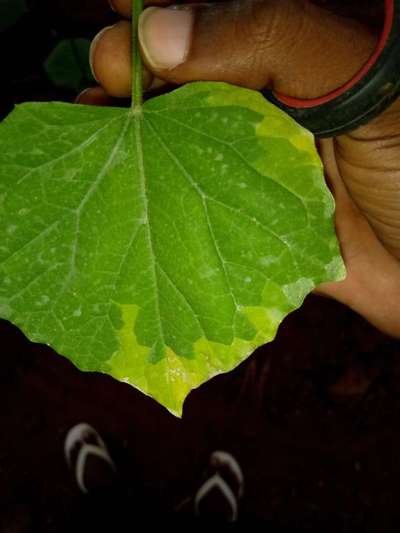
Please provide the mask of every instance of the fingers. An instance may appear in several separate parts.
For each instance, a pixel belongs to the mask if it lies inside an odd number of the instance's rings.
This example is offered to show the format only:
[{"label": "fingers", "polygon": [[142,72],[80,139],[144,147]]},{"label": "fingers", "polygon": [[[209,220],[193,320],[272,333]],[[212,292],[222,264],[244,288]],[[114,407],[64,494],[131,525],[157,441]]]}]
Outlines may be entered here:
[{"label": "fingers", "polygon": [[[367,221],[355,204],[350,196],[337,165],[335,146],[336,141],[333,139],[324,139],[319,141],[319,147],[324,166],[326,177],[335,199],[335,219],[336,231],[340,242],[342,255],[348,270],[348,275],[351,275],[351,267],[355,259],[359,258],[360,254],[364,254],[369,248],[374,246],[377,239]],[[363,238],[359,238],[362,234]]]},{"label": "fingers", "polygon": [[399,120],[400,114],[400,100],[397,100],[394,104],[378,117],[368,124],[345,136],[338,137],[336,143],[336,154],[339,170],[354,201],[367,218],[377,235],[388,251],[400,261],[400,193],[399,170],[400,136]]},{"label": "fingers", "polygon": [[326,139],[319,143],[326,173],[332,187],[336,202],[335,222],[341,250],[347,269],[347,278],[340,282],[324,283],[317,288],[316,293],[333,298],[353,309],[382,331],[395,337],[400,337],[400,263],[389,253],[378,239],[367,220],[361,213],[351,198],[341,176],[336,160],[335,147],[336,140]]},{"label": "fingers", "polygon": [[84,90],[76,97],[75,103],[79,104],[90,105],[105,106],[109,106],[116,105],[115,99],[108,95],[102,87],[93,87]]},{"label": "fingers", "polygon": [[[127,21],[121,21],[113,26],[105,28],[96,36],[92,42],[90,50],[90,62],[95,79],[98,81],[109,95],[116,97],[126,97],[130,95],[131,89],[131,24]],[[143,70],[143,84],[145,88],[149,87],[152,82],[153,78],[152,74],[145,68]]]},{"label": "fingers", "polygon": [[112,9],[118,13],[123,17],[128,18],[131,16],[131,7],[132,3],[131,0],[109,0],[110,5]]},{"label": "fingers", "polygon": [[[256,89],[272,86],[276,91],[296,97],[307,98],[317,97],[330,91],[344,83],[357,71],[368,58],[375,45],[375,40],[365,28],[350,19],[339,17],[304,0],[234,0],[217,4],[180,4],[177,9],[154,7],[147,8],[141,16],[139,29],[141,46],[145,62],[149,70],[159,78],[176,83],[198,80],[224,81]],[[95,75],[107,91],[114,95],[128,96],[130,75],[129,27],[126,21],[123,27],[117,25],[96,38],[92,63]],[[120,14],[126,16],[130,15],[129,0],[113,0],[113,4]]]},{"label": "fingers", "polygon": [[182,6],[177,9],[152,7],[145,10],[141,17],[139,30],[143,55],[149,69],[159,77],[166,80],[181,83],[192,80],[207,80],[224,81],[257,89],[272,85],[276,91],[299,97],[307,98],[319,96],[346,82],[369,57],[375,42],[366,29],[351,20],[335,16],[329,12],[303,0],[233,0],[219,4]]}]

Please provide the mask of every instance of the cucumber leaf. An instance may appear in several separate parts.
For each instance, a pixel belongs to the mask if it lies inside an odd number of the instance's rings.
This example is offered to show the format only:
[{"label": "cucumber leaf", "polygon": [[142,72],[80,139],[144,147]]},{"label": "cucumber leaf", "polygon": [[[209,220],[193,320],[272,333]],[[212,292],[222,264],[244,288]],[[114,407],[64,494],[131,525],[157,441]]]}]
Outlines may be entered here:
[{"label": "cucumber leaf", "polygon": [[334,201],[324,182],[322,165],[315,148],[312,135],[256,92],[226,84],[198,82],[153,99],[136,109],[106,108],[55,103],[19,105],[0,126],[0,316],[16,324],[32,341],[49,344],[83,370],[106,372],[151,396],[179,416],[188,392],[215,375],[235,367],[262,344],[272,340],[283,317],[301,305],[305,296],[320,282],[343,279],[345,273],[334,230]]},{"label": "cucumber leaf", "polygon": [[90,40],[82,38],[66,39],[60,41],[52,51],[44,64],[44,68],[50,80],[55,86],[76,91],[80,91],[88,85],[93,84],[94,80],[89,63],[89,59]]}]

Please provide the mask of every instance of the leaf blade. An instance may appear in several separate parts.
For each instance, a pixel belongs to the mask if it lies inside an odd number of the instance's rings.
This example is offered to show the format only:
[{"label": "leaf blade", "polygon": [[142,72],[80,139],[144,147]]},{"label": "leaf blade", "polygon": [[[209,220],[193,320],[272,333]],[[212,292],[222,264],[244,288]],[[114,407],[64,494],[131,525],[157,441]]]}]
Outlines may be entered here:
[{"label": "leaf blade", "polygon": [[[323,172],[311,135],[255,92],[218,83],[194,83],[147,102],[140,111],[47,104],[20,109],[0,126],[0,141],[8,144],[0,159],[0,227],[9,238],[0,248],[0,274],[4,281],[0,286],[0,315],[16,323],[32,340],[48,343],[82,369],[104,371],[152,396],[179,416],[187,393],[211,377],[234,368],[258,346],[273,339],[280,322],[319,282],[344,278],[344,270],[333,228],[333,200],[323,181]],[[25,146],[14,148],[24,129]]]}]

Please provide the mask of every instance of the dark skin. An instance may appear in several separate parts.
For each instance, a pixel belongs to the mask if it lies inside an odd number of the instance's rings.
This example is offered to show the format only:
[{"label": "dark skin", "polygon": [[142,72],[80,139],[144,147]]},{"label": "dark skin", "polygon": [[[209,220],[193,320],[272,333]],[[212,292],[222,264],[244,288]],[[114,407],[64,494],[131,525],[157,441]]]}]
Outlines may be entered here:
[{"label": "dark skin", "polygon": [[[281,93],[302,98],[312,98],[328,93],[351,78],[370,56],[376,46],[376,37],[355,21],[337,16],[304,0],[233,0],[219,4],[190,5],[179,11],[151,8],[144,11],[140,23],[140,43],[145,65],[144,83],[147,89],[167,82],[182,83],[197,80],[223,81],[255,89],[261,89],[268,86]],[[320,285],[318,293],[335,299],[349,306],[387,334],[400,338],[400,99],[377,118],[351,133],[318,142],[327,178],[336,199],[336,228],[348,273],[345,281]],[[92,44],[91,59],[93,71],[101,87],[88,90],[78,98],[81,103],[107,104],[111,97],[126,97],[130,95],[131,66],[130,33],[130,0],[113,0],[113,8],[125,19],[98,35]],[[151,5],[167,6],[173,2],[159,0]]]}]

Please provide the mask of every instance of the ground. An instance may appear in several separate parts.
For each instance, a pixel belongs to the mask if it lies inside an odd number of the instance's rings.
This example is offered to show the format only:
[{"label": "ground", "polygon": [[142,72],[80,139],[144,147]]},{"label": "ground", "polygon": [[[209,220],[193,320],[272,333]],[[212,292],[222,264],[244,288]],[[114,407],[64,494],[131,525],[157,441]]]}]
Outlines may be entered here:
[{"label": "ground", "polygon": [[[348,309],[331,301],[311,296],[302,308],[287,318],[274,342],[262,348],[233,372],[215,378],[191,394],[186,402],[182,421],[176,419],[163,408],[129,386],[104,375],[82,373],[47,347],[29,343],[17,329],[3,321],[0,326],[2,363],[0,374],[1,422],[0,457],[0,500],[2,504],[2,532],[63,532],[82,521],[91,524],[131,517],[132,525],[139,519],[153,522],[161,517],[172,520],[179,516],[173,510],[199,486],[209,454],[216,449],[228,450],[238,458],[245,475],[245,495],[241,507],[241,525],[261,521],[269,525],[268,531],[291,531],[358,532],[388,532],[397,530],[400,524],[400,458],[400,396],[400,343],[381,334]],[[105,502],[80,494],[64,461],[63,440],[69,428],[80,421],[87,421],[98,429],[106,441],[120,473],[118,490],[102,496]]]}]

